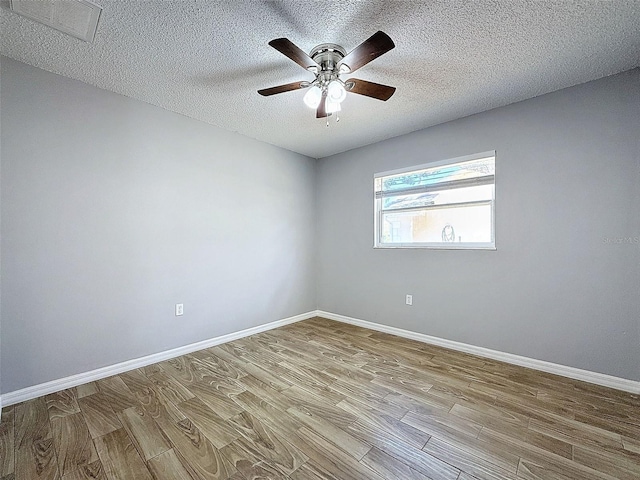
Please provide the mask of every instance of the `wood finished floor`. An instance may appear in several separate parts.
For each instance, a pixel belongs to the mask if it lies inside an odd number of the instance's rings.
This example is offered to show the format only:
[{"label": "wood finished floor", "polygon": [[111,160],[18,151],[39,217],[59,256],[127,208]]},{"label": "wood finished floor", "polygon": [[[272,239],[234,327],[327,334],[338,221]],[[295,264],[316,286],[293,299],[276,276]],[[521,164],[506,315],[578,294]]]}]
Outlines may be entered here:
[{"label": "wood finished floor", "polygon": [[172,479],[403,479],[503,479],[544,480],[640,479],[640,396],[625,393],[318,318],[256,335],[5,408],[0,426],[0,480],[67,479]]}]

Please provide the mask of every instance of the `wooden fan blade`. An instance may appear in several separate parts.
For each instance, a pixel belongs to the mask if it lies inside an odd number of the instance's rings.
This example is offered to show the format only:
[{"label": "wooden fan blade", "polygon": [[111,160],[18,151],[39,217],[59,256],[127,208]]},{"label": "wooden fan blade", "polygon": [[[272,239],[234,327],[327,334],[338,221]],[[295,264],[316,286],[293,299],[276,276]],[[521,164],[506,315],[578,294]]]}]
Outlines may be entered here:
[{"label": "wooden fan blade", "polygon": [[311,84],[308,82],[303,81],[301,82],[295,82],[264,89],[258,90],[258,93],[263,96],[269,96],[299,89],[306,88]]},{"label": "wooden fan blade", "polygon": [[319,65],[302,50],[289,40],[286,38],[278,38],[269,42],[268,44],[301,66],[306,69],[315,69],[315,71],[319,71]]},{"label": "wooden fan blade", "polygon": [[363,80],[354,78],[351,78],[346,81],[346,86],[353,82],[353,86],[346,91],[366,96],[380,100],[385,101],[389,99],[393,95],[397,88],[389,86]]},{"label": "wooden fan blade", "polygon": [[349,72],[353,72],[380,56],[394,48],[395,44],[389,36],[382,31],[378,31],[368,39],[354,49],[344,57],[340,63],[349,67]]},{"label": "wooden fan blade", "polygon": [[326,110],[326,93],[323,92],[322,98],[320,104],[319,104],[317,109],[316,118],[324,118],[328,116],[330,116],[329,115]]}]

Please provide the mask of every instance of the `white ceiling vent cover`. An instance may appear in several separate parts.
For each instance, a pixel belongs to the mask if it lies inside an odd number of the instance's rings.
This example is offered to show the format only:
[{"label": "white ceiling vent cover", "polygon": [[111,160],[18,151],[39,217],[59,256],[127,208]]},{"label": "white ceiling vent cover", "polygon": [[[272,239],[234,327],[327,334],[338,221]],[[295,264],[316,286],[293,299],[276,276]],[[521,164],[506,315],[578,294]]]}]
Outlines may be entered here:
[{"label": "white ceiling vent cover", "polygon": [[93,42],[102,7],[87,0],[11,0],[11,9],[17,13],[60,31],[88,42]]}]

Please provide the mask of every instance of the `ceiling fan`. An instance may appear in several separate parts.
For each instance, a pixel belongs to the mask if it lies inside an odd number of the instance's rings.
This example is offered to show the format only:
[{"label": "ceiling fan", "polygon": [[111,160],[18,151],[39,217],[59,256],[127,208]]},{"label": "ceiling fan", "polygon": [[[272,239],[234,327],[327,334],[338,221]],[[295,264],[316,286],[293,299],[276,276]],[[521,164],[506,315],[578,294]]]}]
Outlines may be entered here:
[{"label": "ceiling fan", "polygon": [[396,46],[390,37],[382,31],[378,31],[373,35],[347,54],[344,48],[336,44],[330,43],[321,44],[312,49],[308,55],[287,38],[279,38],[273,40],[268,44],[316,76],[315,80],[295,82],[264,89],[258,91],[259,95],[268,96],[300,89],[310,88],[304,97],[305,104],[312,108],[316,109],[316,118],[322,118],[327,117],[336,112],[340,111],[340,105],[348,92],[366,96],[384,101],[388,100],[395,92],[395,87],[388,86],[355,78],[350,78],[344,81],[339,76],[352,73]]}]

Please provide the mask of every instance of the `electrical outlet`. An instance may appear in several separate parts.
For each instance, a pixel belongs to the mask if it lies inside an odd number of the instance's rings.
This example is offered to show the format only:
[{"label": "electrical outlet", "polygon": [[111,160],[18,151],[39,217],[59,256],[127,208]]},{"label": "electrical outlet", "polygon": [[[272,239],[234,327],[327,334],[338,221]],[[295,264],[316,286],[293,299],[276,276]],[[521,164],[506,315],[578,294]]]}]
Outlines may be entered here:
[{"label": "electrical outlet", "polygon": [[412,295],[408,295],[407,293],[405,303],[410,306],[412,305]]},{"label": "electrical outlet", "polygon": [[175,315],[178,316],[182,316],[183,314],[183,304],[176,304],[175,307]]}]

